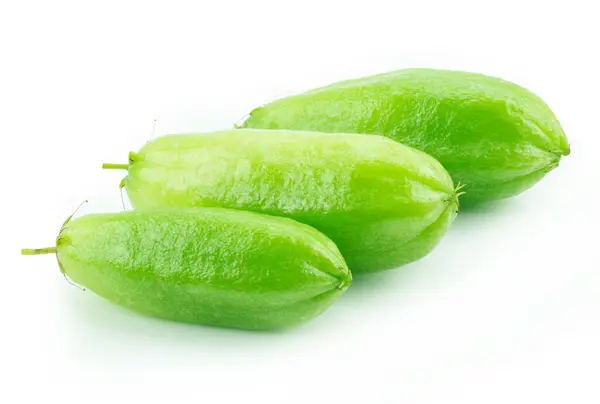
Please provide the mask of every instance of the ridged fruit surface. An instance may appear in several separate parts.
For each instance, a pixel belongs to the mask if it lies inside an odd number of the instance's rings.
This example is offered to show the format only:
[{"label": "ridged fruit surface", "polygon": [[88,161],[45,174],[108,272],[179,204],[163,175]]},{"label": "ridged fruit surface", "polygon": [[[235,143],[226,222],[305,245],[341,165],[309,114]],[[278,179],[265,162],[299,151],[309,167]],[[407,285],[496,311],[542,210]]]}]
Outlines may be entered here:
[{"label": "ridged fruit surface", "polygon": [[269,329],[291,326],[316,316],[336,300],[351,283],[351,274],[334,243],[313,228],[288,219],[217,208],[141,211],[88,215],[66,223],[57,239],[57,256],[63,273],[74,281],[115,303],[145,314],[178,321],[247,329]]},{"label": "ridged fruit surface", "polygon": [[426,69],[409,69],[337,83],[302,94],[278,100],[253,110],[242,126],[248,128],[306,130],[329,132],[346,132],[382,135],[424,151],[439,160],[457,183],[464,184],[466,193],[460,203],[474,203],[509,197],[521,193],[535,184],[548,172],[557,166],[562,156],[570,153],[568,141],[556,117],[547,105],[536,95],[517,85],[497,78],[466,72]]},{"label": "ridged fruit surface", "polygon": [[216,206],[288,217],[315,227],[336,242],[352,272],[369,272],[390,269],[423,257],[436,245],[456,215],[458,204],[457,196],[450,176],[436,160],[422,152],[381,136],[236,129],[205,134],[169,135],[146,144],[138,153],[131,154],[125,185],[133,206],[138,209],[152,209],[164,207],[185,207]]}]

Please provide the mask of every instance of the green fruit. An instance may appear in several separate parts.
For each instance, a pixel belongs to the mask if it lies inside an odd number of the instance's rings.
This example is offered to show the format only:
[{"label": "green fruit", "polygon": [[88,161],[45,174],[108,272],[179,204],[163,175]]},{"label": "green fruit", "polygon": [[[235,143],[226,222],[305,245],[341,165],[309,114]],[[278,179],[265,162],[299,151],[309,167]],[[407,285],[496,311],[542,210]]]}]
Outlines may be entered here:
[{"label": "green fruit", "polygon": [[113,302],[144,314],[178,321],[247,329],[269,329],[291,326],[313,317],[322,312],[343,293],[351,283],[351,275],[340,253],[331,241],[313,228],[288,219],[217,208],[179,210],[133,211],[110,214],[95,214],[68,221],[62,227],[55,247],[37,250],[23,250],[24,254],[56,253],[62,271],[69,278]]},{"label": "green fruit", "polygon": [[524,88],[497,78],[463,72],[426,69],[409,69],[334,84],[299,95],[282,99],[254,110],[242,126],[246,128],[313,130],[327,132],[346,132],[383,135],[424,151],[439,160],[455,181],[464,184],[466,193],[461,202],[474,203],[509,197],[520,193],[531,187],[558,164],[561,156],[570,154],[569,145],[562,129],[554,114],[541,99]]},{"label": "green fruit", "polygon": [[367,272],[393,268],[423,257],[436,245],[456,215],[458,200],[451,178],[437,161],[424,153],[379,136],[260,130],[231,130],[206,134],[171,135],[159,138],[147,144],[136,154],[130,154],[130,165],[105,165],[105,168],[129,168],[124,183],[133,206],[138,209],[153,209],[163,207],[217,206],[289,217],[317,228],[336,243],[353,272]]}]

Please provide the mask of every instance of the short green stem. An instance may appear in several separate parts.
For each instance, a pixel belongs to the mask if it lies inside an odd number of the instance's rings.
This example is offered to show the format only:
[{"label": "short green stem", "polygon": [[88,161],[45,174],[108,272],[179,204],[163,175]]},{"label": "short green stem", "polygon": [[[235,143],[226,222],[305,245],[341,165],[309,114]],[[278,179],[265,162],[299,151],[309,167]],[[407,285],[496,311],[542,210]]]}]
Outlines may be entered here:
[{"label": "short green stem", "polygon": [[104,163],[102,166],[103,169],[113,169],[128,170],[128,164],[118,164],[108,163]]},{"label": "short green stem", "polygon": [[46,247],[48,248],[32,249],[22,249],[21,252],[22,255],[31,255],[52,254],[56,254],[57,250],[56,247]]}]

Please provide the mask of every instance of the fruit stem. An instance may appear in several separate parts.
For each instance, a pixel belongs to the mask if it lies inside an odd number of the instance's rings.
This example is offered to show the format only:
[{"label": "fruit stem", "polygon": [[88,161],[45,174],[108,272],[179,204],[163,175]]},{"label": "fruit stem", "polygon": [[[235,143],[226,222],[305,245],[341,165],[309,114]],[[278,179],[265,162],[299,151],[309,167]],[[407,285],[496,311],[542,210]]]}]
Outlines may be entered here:
[{"label": "fruit stem", "polygon": [[31,255],[52,254],[56,254],[57,250],[55,246],[54,247],[50,247],[37,249],[22,249],[21,252],[22,255]]},{"label": "fruit stem", "polygon": [[119,164],[107,163],[103,163],[102,166],[103,169],[115,169],[128,170],[128,164]]}]

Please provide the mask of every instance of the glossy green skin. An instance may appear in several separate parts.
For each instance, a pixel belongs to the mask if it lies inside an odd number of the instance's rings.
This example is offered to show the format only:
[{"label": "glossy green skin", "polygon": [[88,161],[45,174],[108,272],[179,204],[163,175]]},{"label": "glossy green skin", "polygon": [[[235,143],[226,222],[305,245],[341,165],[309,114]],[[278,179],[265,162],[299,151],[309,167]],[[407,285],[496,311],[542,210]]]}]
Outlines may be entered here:
[{"label": "glossy green skin", "polygon": [[457,199],[451,179],[448,174],[436,160],[419,151],[380,136],[256,130],[232,130],[207,134],[172,135],[156,139],[131,156],[128,175],[124,181],[134,208],[151,209],[162,207],[218,206],[289,217],[317,228],[336,243],[353,272],[370,272],[394,268],[423,257],[436,245],[456,215]]},{"label": "glossy green skin", "polygon": [[313,228],[288,219],[217,208],[148,211],[133,211],[110,214],[97,214],[85,216],[65,224],[57,240],[57,255],[62,270],[69,278],[113,302],[144,314],[178,321],[247,329],[271,329],[292,326],[318,315],[336,300],[351,283],[351,274],[333,242]]},{"label": "glossy green skin", "polygon": [[282,99],[254,110],[242,126],[248,128],[312,130],[327,132],[347,132],[383,135],[426,152],[440,161],[456,182],[466,185],[461,203],[473,203],[509,197],[520,193],[531,187],[558,164],[561,156],[570,154],[569,145],[560,124],[553,113],[541,99],[524,88],[497,78],[463,72],[426,69],[408,69],[334,84],[299,95]]}]

